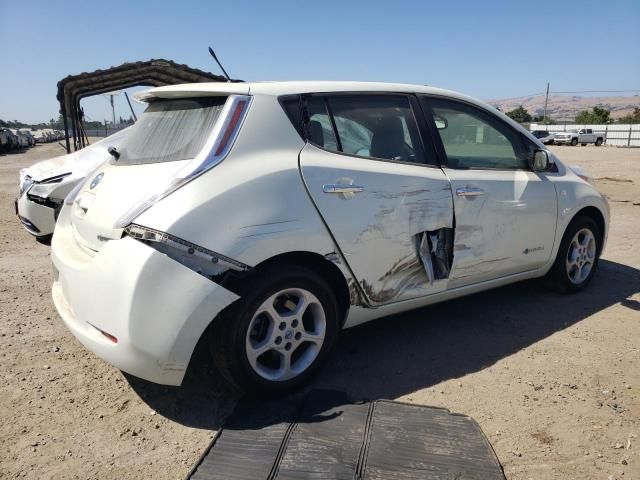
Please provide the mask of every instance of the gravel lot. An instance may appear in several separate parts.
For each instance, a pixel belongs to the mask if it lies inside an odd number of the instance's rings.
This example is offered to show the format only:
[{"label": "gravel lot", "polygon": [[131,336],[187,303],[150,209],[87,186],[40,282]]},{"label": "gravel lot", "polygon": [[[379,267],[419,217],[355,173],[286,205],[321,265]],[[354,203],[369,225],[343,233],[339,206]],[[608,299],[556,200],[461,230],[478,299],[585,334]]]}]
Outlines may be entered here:
[{"label": "gravel lot", "polygon": [[[357,398],[388,398],[443,407],[475,417],[490,439],[509,479],[640,479],[640,159],[640,150],[590,147],[552,147],[566,162],[587,168],[610,199],[613,217],[608,244],[593,284],[583,293],[566,297],[547,291],[537,282],[526,282],[378,321],[345,332],[332,359],[314,386],[344,389]],[[22,229],[12,210],[19,169],[63,152],[58,144],[39,145],[25,153],[0,156],[0,361],[3,380],[0,386],[0,478],[182,479],[238,400],[223,392],[204,355],[179,389],[157,386],[122,374],[85,350],[64,327],[50,300],[51,271],[48,247],[38,244]]]}]

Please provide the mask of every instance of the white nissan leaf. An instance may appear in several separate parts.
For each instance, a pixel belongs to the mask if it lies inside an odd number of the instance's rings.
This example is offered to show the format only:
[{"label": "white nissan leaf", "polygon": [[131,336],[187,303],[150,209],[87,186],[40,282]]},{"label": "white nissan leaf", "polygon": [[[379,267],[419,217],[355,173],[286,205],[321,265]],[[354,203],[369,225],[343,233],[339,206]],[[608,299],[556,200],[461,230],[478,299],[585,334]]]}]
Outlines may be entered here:
[{"label": "white nissan leaf", "polygon": [[208,345],[221,375],[244,391],[283,392],[308,380],[328,356],[339,331],[373,319],[530,278],[546,276],[557,289],[577,293],[591,281],[605,243],[609,219],[609,205],[583,174],[577,175],[548,151],[538,139],[492,107],[454,92],[414,85],[344,82],[283,82],[175,85],[153,89],[140,96],[149,106],[119,147],[110,149],[111,157],[66,197],[53,237],[52,254],[55,276],[52,293],[58,312],[70,330],[91,351],[122,370],[157,383],[179,386],[199,339]]}]

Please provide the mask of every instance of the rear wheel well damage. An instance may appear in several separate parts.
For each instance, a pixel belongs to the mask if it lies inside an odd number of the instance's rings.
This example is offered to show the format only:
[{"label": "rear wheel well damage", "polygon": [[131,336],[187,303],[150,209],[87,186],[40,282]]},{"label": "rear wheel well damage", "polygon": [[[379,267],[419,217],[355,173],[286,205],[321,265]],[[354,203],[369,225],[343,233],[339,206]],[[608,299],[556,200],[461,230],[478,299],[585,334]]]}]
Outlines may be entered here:
[{"label": "rear wheel well damage", "polygon": [[340,321],[342,325],[346,319],[346,313],[351,303],[349,289],[344,275],[334,263],[320,254],[309,252],[299,251],[285,253],[269,258],[248,271],[244,272],[228,271],[214,280],[223,287],[241,296],[247,288],[251,288],[252,280],[261,272],[276,265],[280,266],[293,265],[307,268],[320,275],[334,291],[341,316]]}]

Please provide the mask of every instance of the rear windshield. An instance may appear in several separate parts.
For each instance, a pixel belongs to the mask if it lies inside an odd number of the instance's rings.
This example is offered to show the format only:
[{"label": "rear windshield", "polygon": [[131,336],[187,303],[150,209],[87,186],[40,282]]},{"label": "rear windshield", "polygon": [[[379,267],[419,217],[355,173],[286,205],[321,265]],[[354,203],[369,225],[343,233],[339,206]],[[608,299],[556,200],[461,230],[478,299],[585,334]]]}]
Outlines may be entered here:
[{"label": "rear windshield", "polygon": [[131,127],[130,132],[118,150],[121,157],[114,164],[119,165],[135,165],[193,159],[201,151],[211,134],[214,125],[226,101],[226,97],[205,97],[203,98],[175,99],[160,99],[152,101],[138,121]]}]

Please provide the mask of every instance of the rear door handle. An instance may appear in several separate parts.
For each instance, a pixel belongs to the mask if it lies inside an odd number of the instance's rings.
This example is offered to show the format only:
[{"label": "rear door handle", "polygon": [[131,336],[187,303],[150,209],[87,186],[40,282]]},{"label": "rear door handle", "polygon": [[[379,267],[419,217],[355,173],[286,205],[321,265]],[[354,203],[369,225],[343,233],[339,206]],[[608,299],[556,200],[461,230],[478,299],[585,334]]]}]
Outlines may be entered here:
[{"label": "rear door handle", "polygon": [[467,187],[465,188],[460,188],[456,189],[456,194],[457,196],[466,197],[470,197],[484,195],[485,191],[481,189],[476,187]]},{"label": "rear door handle", "polygon": [[351,184],[323,184],[323,193],[359,193],[364,191],[364,186],[360,186]]}]

